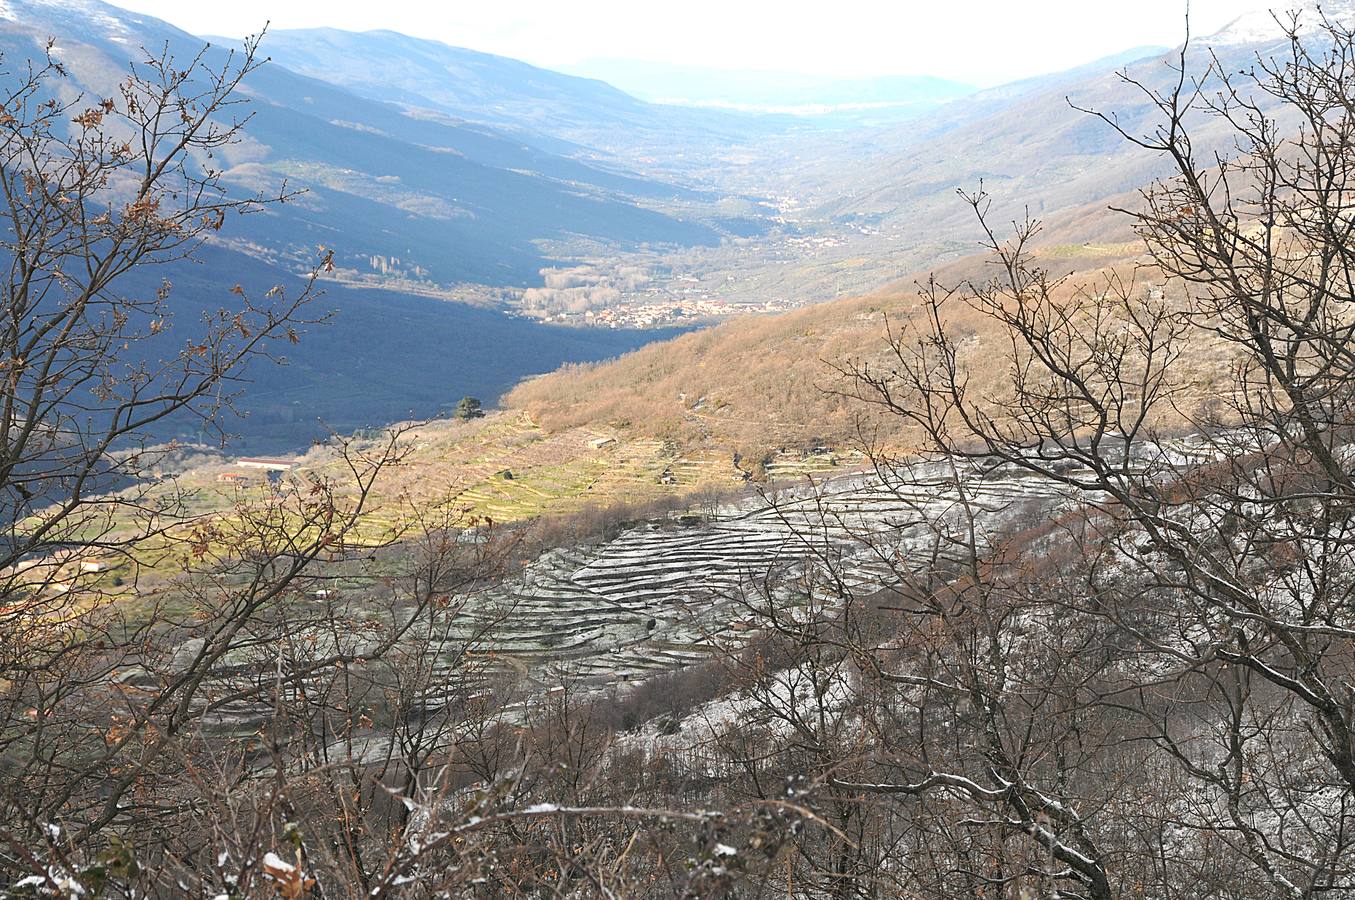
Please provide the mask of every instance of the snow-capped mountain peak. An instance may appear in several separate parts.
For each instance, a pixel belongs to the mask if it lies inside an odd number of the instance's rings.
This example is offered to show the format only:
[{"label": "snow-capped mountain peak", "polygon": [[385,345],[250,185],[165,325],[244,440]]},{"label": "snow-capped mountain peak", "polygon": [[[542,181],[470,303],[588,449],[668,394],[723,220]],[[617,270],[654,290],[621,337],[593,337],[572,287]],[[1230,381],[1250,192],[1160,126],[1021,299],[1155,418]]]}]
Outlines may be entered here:
[{"label": "snow-capped mountain peak", "polygon": [[1285,39],[1289,24],[1296,17],[1301,32],[1316,27],[1324,15],[1333,21],[1345,25],[1355,24],[1355,0],[1281,0],[1273,3],[1259,5],[1245,11],[1218,32],[1200,38],[1199,43],[1208,46],[1229,46],[1270,44]]}]

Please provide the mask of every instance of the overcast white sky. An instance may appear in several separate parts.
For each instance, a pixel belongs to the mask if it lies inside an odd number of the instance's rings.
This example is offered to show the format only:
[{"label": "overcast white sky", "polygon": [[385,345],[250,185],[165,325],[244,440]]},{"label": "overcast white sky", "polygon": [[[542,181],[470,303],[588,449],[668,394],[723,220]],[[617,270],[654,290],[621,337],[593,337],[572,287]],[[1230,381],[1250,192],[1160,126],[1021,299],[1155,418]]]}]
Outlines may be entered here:
[{"label": "overcast white sky", "polygon": [[[268,20],[274,28],[329,26],[350,30],[388,29],[517,58],[548,67],[577,63],[589,58],[615,57],[728,68],[752,68],[851,77],[891,74],[930,74],[985,85],[1066,68],[1139,45],[1177,45],[1184,34],[1185,0],[788,0],[445,0],[365,0],[359,3],[322,0],[112,0],[119,5],[159,17],[193,33],[237,37],[257,30]],[[1219,29],[1243,11],[1265,5],[1264,0],[1192,0],[1192,30],[1202,35]]]}]

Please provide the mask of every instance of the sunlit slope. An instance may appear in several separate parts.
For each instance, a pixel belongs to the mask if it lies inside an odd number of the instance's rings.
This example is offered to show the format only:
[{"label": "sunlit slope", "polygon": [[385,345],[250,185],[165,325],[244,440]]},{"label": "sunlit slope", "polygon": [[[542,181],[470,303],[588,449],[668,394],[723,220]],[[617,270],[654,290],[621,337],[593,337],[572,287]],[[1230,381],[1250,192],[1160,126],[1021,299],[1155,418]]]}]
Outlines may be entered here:
[{"label": "sunlit slope", "polygon": [[842,386],[831,364],[862,356],[878,356],[885,346],[888,324],[908,318],[916,304],[916,293],[910,281],[877,293],[831,302],[775,316],[744,317],[643,348],[610,362],[573,366],[523,383],[506,397],[507,405],[527,412],[549,430],[607,424],[620,425],[679,442],[744,447],[748,452],[787,444],[808,449],[818,445],[839,445],[853,436],[857,405],[833,390]]},{"label": "sunlit slope", "polygon": [[[524,410],[548,430],[618,425],[685,445],[731,447],[752,460],[786,449],[839,448],[878,438],[905,449],[913,439],[902,432],[896,419],[873,417],[866,406],[852,397],[852,384],[838,369],[848,362],[869,363],[878,371],[889,369],[888,335],[921,321],[919,289],[929,273],[919,273],[878,292],[774,316],[742,318],[645,347],[610,362],[573,366],[523,383],[505,398],[509,407]],[[1162,289],[1161,279],[1123,217],[1097,205],[1075,210],[1047,226],[1033,260],[1053,274],[1068,276],[1059,292],[1074,298],[1078,291],[1100,291],[1111,277],[1141,294]],[[1003,357],[1009,346],[995,324],[957,300],[947,306],[947,323],[963,341],[964,361],[972,367],[972,389],[999,397],[1011,381]],[[1202,399],[1226,377],[1227,363],[1217,347],[1194,347],[1177,368],[1186,391]],[[939,283],[953,285],[996,275],[988,255],[977,254],[934,270]]]}]

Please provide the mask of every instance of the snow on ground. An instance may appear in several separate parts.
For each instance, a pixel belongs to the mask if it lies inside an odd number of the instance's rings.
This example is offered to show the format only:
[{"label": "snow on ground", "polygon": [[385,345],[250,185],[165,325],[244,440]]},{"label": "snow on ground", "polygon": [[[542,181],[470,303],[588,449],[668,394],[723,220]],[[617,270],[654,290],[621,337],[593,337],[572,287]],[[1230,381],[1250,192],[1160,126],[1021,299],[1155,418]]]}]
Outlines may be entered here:
[{"label": "snow on ground", "polygon": [[1346,0],[1326,0],[1320,3],[1315,0],[1291,0],[1286,3],[1270,3],[1258,4],[1244,12],[1218,32],[1199,39],[1203,45],[1220,47],[1234,45],[1264,44],[1284,40],[1290,12],[1298,14],[1301,30],[1310,30],[1318,25],[1323,14],[1335,22],[1348,25],[1355,20],[1355,5]]}]

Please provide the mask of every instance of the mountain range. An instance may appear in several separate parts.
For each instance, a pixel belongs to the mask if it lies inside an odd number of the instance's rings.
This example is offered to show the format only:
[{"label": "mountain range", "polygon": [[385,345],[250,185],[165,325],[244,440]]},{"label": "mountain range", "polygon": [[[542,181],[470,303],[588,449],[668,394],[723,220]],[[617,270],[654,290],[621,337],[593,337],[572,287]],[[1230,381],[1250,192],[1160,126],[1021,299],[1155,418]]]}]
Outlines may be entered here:
[{"label": "mountain range", "polygon": [[810,115],[855,111],[870,111],[902,117],[919,114],[973,93],[976,88],[959,82],[928,76],[887,76],[854,79],[822,77],[791,72],[691,66],[625,59],[604,58],[587,60],[565,68],[570,73],[618,85],[637,97],[654,102],[699,107]]},{"label": "mountain range", "polygon": [[[253,415],[235,425],[246,446],[278,449],[324,435],[325,426],[348,428],[434,412],[468,393],[492,399],[526,374],[550,370],[565,361],[611,356],[660,335],[654,332],[589,332],[551,328],[447,299],[457,286],[528,286],[552,260],[544,245],[572,241],[604,246],[717,244],[722,232],[718,218],[688,213],[712,198],[684,186],[589,163],[527,143],[521,136],[445,116],[409,113],[404,107],[363,97],[272,63],[261,67],[246,83],[252,117],[245,142],[226,151],[225,181],[241,192],[287,184],[304,192],[298,200],[249,219],[249,230],[226,228],[199,265],[175,270],[182,321],[191,321],[228,287],[240,281],[261,292],[274,283],[294,281],[309,264],[317,245],[333,248],[341,280],[329,285],[326,303],[341,314],[298,346],[284,369],[257,367],[243,408]],[[41,55],[49,36],[65,72],[61,91],[111,97],[125,70],[144,50],[165,47],[179,59],[193,58],[204,42],[164,22],[91,0],[10,0],[0,10],[0,49],[8,69]],[[370,364],[336,375],[334,364],[355,341],[370,353]],[[215,47],[206,52],[208,65],[222,66],[226,51]],[[756,226],[740,219],[732,227],[741,232]]]},{"label": "mountain range", "polygon": [[[983,91],[931,78],[860,82],[771,81],[759,73],[664,72],[630,66],[632,83],[672,76],[688,106],[647,102],[600,81],[396,33],[311,29],[268,34],[262,47],[273,59],[245,83],[253,115],[246,141],[227,155],[226,181],[243,191],[287,182],[306,191],[297,201],[223,230],[200,264],[174,273],[184,320],[213,305],[213,296],[243,278],[254,288],[296,279],[318,245],[334,248],[338,270],[327,288],[333,322],[306,335],[284,368],[257,368],[243,406],[251,415],[237,425],[245,446],[272,449],[299,445],[333,427],[344,430],[446,409],[465,393],[492,401],[523,378],[571,362],[605,359],[671,335],[673,331],[555,328],[515,317],[511,299],[543,283],[543,270],[618,261],[657,273],[642,291],[683,299],[696,283],[700,296],[795,306],[880,288],[907,274],[972,254],[978,232],[954,189],[984,184],[1007,219],[1027,209],[1056,221],[1050,240],[1111,243],[1127,239],[1098,209],[1149,182],[1161,161],[1131,154],[1106,125],[1074,107],[1113,110],[1130,130],[1147,128],[1154,111],[1134,82],[1152,85],[1169,78],[1175,55],[1141,47],[1073,70]],[[0,7],[0,47],[8,67],[40,52],[49,35],[68,74],[63,89],[105,97],[144,46],[192,56],[204,41],[161,21],[93,0],[6,0]],[[720,77],[739,79],[752,106],[900,106],[909,115],[889,121],[749,113],[690,105],[715,101]],[[1225,66],[1242,65],[1276,41],[1277,31],[1251,15],[1205,41]],[[213,46],[208,61],[223,61],[225,49]],[[684,352],[662,345],[650,354]]]}]

